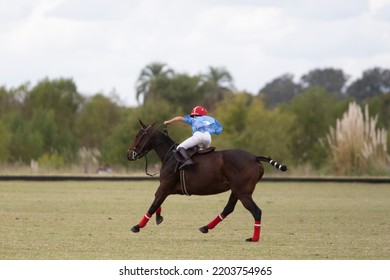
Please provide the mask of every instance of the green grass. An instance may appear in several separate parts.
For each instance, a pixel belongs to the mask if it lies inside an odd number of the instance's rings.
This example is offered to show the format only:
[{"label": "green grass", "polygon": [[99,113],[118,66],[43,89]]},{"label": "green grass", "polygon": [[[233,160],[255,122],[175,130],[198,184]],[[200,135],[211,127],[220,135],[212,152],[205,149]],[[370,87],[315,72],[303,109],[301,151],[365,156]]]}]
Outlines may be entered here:
[{"label": "green grass", "polygon": [[198,228],[208,223],[225,207],[229,193],[203,197],[169,196],[163,206],[164,222],[157,227],[153,218],[140,233],[134,234],[128,230],[139,221],[150,206],[158,183],[154,182],[0,182],[0,259],[140,259],[195,259],[321,259],[390,259],[390,186],[385,184],[285,183],[259,183],[253,197],[263,211],[261,239],[259,243],[248,243],[243,240],[252,236],[253,219],[239,202],[234,212],[207,235],[200,233]]}]

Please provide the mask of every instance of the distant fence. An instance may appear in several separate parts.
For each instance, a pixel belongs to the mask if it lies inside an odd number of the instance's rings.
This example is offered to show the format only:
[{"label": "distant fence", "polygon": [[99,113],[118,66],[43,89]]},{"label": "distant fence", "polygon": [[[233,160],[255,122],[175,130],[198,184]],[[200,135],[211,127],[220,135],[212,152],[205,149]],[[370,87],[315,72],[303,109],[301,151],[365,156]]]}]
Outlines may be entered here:
[{"label": "distant fence", "polygon": [[[103,176],[95,175],[91,176],[83,175],[78,176],[58,175],[0,175],[0,181],[138,181],[159,180],[159,177],[135,176]],[[373,183],[390,184],[390,177],[367,177],[363,178],[359,177],[263,177],[260,181],[269,182],[328,182],[343,183],[341,182],[350,183]]]}]

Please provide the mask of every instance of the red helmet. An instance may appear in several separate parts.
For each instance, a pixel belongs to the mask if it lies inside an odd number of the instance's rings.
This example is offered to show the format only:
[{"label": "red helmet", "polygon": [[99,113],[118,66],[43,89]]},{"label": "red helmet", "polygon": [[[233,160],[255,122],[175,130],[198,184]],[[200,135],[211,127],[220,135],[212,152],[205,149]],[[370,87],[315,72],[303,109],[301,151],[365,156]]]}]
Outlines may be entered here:
[{"label": "red helmet", "polygon": [[197,106],[193,108],[190,115],[191,117],[198,116],[203,116],[207,115],[207,111],[206,108],[205,108],[201,106]]}]

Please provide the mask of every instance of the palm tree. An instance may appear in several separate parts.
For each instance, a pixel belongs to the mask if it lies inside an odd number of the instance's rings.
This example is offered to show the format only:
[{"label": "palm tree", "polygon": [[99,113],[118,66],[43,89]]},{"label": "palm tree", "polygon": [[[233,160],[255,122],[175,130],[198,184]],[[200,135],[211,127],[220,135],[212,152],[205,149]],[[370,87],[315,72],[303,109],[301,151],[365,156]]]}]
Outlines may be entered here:
[{"label": "palm tree", "polygon": [[230,94],[235,90],[233,83],[233,79],[230,73],[224,68],[216,68],[210,66],[208,74],[202,76],[203,82],[203,86],[205,90],[205,96],[204,105],[211,110],[215,108],[216,103],[222,100]]},{"label": "palm tree", "polygon": [[152,86],[153,81],[160,77],[168,77],[173,74],[173,70],[167,67],[165,63],[154,62],[146,66],[141,72],[138,78],[136,86],[136,97],[139,104],[139,98],[143,94],[144,102],[155,94],[153,91]]}]

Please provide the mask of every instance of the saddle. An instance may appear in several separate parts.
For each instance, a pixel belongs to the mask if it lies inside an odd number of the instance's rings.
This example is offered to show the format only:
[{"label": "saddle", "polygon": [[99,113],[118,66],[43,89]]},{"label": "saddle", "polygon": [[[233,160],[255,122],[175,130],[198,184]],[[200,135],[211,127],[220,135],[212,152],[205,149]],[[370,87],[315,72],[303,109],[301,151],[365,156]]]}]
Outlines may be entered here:
[{"label": "saddle", "polygon": [[197,154],[201,155],[209,153],[215,151],[216,147],[211,147],[205,148],[197,146],[187,149],[187,153],[190,158],[192,158],[193,155]]}]

